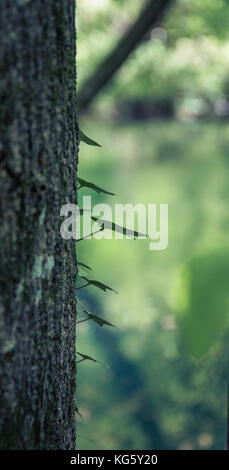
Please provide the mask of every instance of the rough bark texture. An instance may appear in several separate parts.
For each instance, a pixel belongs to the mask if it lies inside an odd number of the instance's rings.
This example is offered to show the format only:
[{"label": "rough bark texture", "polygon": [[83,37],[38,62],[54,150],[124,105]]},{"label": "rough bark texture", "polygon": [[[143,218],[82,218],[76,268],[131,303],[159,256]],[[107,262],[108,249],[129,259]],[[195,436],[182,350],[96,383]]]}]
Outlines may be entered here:
[{"label": "rough bark texture", "polygon": [[0,82],[1,104],[0,135],[1,171],[0,183],[1,191],[0,310],[0,449],[75,449],[75,411],[74,407],[75,389],[75,307],[76,263],[74,242],[62,240],[59,230],[62,219],[59,215],[61,206],[67,202],[76,203],[77,137],[75,57],[75,0],[0,0]]}]

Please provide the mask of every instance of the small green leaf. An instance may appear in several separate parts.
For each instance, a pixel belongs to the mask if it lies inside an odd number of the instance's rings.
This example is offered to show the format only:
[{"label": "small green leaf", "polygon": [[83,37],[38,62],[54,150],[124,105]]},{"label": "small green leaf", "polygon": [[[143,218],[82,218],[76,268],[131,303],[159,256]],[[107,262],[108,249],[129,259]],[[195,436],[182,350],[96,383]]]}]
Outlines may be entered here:
[{"label": "small green leaf", "polygon": [[93,182],[89,182],[83,179],[78,177],[78,182],[80,183],[81,187],[86,187],[95,191],[98,193],[102,193],[110,195],[115,196],[115,194],[111,192],[109,192],[92,183]]},{"label": "small green leaf", "polygon": [[79,352],[76,353],[81,357],[81,358],[85,360],[89,360],[94,362],[97,363],[98,361],[91,357],[91,356],[83,354]]},{"label": "small green leaf", "polygon": [[102,146],[87,136],[79,129],[79,140],[87,144],[88,145],[93,146],[100,147]]},{"label": "small green leaf", "polygon": [[83,279],[88,282],[88,284],[92,285],[96,287],[105,292],[107,291],[105,290],[109,290],[115,292],[117,295],[117,291],[116,291],[112,288],[104,284],[103,283],[96,280],[90,280],[86,277],[85,276],[81,276],[82,278]]},{"label": "small green leaf", "polygon": [[79,265],[77,266],[80,266],[91,271],[92,271],[92,268],[85,264],[81,262],[76,263]]},{"label": "small green leaf", "polygon": [[102,365],[109,368],[109,366],[108,365],[96,360],[90,356],[85,354],[83,354],[79,352],[76,353],[84,360],[88,360]]},{"label": "small green leaf", "polygon": [[116,326],[107,321],[100,317],[92,313],[87,311],[88,310],[83,310],[84,313],[88,316],[89,320],[91,320],[98,324],[101,328],[102,327],[105,325],[109,326],[117,328],[116,327]]},{"label": "small green leaf", "polygon": [[95,221],[100,225],[104,225],[104,229],[107,229],[121,233],[130,237],[134,239],[137,238],[145,238],[148,236],[147,235],[121,226],[114,223],[113,222],[91,216],[91,219]]}]

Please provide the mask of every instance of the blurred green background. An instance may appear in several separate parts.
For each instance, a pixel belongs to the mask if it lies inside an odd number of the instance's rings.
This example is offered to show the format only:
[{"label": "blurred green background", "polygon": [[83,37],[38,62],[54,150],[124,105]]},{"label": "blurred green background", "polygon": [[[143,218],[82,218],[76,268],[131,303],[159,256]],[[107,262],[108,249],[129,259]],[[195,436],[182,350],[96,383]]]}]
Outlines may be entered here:
[{"label": "blurred green background", "polygon": [[[86,361],[78,366],[78,405],[82,418],[78,417],[78,449],[225,449],[227,397],[229,245],[228,241],[229,219],[228,205],[229,197],[229,5],[226,0],[179,0],[168,13],[162,22],[154,27],[109,84],[98,96],[89,112],[80,116],[81,130],[101,144],[102,149],[80,144],[79,176],[117,194],[114,198],[83,189],[79,191],[80,206],[83,195],[92,195],[93,203],[169,203],[169,246],[165,251],[157,252],[149,251],[149,240],[85,240],[77,245],[78,260],[88,264],[94,269],[90,274],[81,268],[82,274],[112,286],[120,294],[104,293],[92,287],[79,290],[79,296],[89,310],[115,324],[118,328],[100,327],[89,321],[78,325],[77,350],[108,364],[110,368]],[[143,2],[139,0],[95,0],[88,2],[79,0],[77,10],[78,32],[78,88],[113,47],[137,16]]]}]

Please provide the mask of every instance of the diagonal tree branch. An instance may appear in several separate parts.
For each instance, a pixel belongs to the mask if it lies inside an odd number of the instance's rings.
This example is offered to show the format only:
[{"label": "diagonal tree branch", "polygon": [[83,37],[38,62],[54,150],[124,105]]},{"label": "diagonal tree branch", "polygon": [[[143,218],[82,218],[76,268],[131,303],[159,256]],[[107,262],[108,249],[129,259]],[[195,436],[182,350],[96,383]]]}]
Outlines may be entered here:
[{"label": "diagonal tree branch", "polygon": [[142,39],[150,28],[158,21],[172,3],[175,0],[147,0],[146,5],[145,5],[136,21],[122,38],[111,52],[99,65],[95,71],[86,81],[79,93],[78,102],[79,110],[83,110],[89,107],[96,96],[109,81]]}]

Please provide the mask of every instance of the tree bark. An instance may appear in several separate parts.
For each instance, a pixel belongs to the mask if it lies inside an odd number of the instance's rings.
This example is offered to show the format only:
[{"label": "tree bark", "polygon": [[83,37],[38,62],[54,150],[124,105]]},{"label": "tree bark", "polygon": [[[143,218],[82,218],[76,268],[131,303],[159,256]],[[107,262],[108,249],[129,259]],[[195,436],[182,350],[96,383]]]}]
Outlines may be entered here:
[{"label": "tree bark", "polygon": [[76,375],[75,330],[76,319],[75,292],[77,271],[74,241],[63,241],[60,235],[60,207],[67,202],[76,203],[76,180],[78,147],[76,103],[75,40],[75,0],[0,0],[0,26],[1,36],[0,59],[0,82],[1,104],[0,129],[1,200],[0,297],[0,449],[75,449],[75,383]]},{"label": "tree bark", "polygon": [[144,37],[147,32],[165,13],[174,0],[147,0],[145,5],[136,21],[118,43],[108,56],[104,59],[92,75],[87,79],[79,93],[78,103],[79,109],[83,111],[90,107],[95,98],[98,94],[107,84],[133,51]]}]

